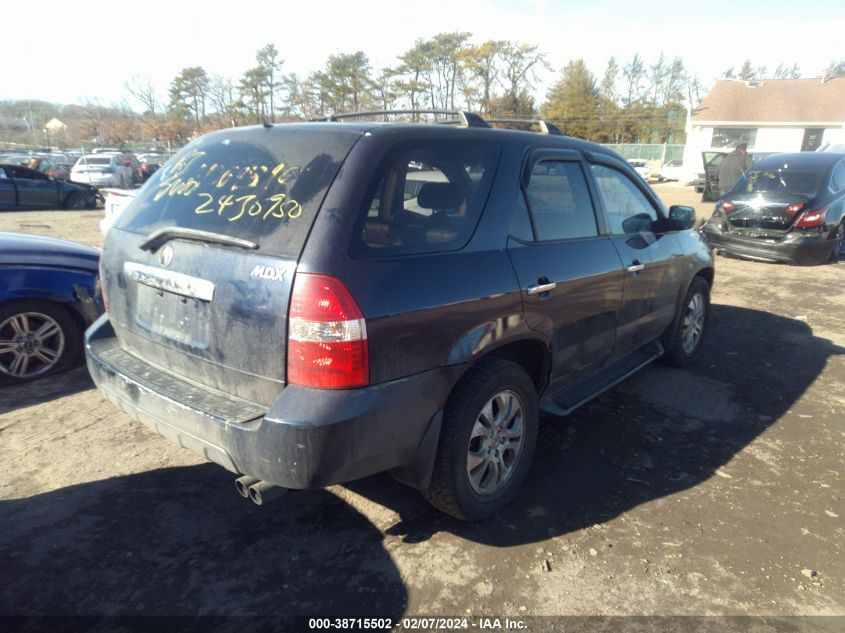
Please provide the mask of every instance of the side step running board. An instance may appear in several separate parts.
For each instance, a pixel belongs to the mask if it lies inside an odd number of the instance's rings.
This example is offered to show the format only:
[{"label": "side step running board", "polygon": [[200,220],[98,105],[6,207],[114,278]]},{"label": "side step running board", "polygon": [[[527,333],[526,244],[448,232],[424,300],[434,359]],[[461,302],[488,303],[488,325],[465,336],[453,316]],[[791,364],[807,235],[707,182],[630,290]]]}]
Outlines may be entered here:
[{"label": "side step running board", "polygon": [[543,412],[559,416],[567,415],[585,403],[618,384],[662,355],[664,351],[659,340],[648,344],[603,370],[599,373],[556,392],[547,394],[539,401],[539,407]]}]

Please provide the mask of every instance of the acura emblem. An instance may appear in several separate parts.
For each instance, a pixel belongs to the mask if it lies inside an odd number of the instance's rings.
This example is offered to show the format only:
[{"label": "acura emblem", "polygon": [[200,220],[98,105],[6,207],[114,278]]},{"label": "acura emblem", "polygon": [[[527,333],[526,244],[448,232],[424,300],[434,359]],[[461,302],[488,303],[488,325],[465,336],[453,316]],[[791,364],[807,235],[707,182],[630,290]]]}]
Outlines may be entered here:
[{"label": "acura emblem", "polygon": [[174,253],[172,247],[169,245],[165,245],[161,251],[159,257],[159,263],[165,267],[169,266],[172,262]]}]

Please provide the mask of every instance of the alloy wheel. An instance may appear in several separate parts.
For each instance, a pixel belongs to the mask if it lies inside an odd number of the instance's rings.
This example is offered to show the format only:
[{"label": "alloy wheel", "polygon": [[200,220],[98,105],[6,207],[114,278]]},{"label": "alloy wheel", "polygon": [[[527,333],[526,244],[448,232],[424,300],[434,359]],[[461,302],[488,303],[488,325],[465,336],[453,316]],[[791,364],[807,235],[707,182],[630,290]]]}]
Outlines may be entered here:
[{"label": "alloy wheel", "polygon": [[469,483],[475,493],[486,496],[494,494],[501,490],[512,476],[521,456],[525,438],[525,412],[523,403],[516,393],[506,389],[494,395],[481,410],[474,424],[470,435],[466,464]]},{"label": "alloy wheel", "polygon": [[48,315],[36,312],[25,312],[10,316],[0,324],[0,373],[20,379],[34,377],[50,371],[61,360],[66,344],[64,332],[58,322]]},{"label": "alloy wheel", "polygon": [[696,350],[704,330],[706,310],[706,305],[705,300],[701,293],[696,293],[691,297],[687,306],[683,321],[682,330],[682,345],[683,349],[686,354],[691,354]]}]

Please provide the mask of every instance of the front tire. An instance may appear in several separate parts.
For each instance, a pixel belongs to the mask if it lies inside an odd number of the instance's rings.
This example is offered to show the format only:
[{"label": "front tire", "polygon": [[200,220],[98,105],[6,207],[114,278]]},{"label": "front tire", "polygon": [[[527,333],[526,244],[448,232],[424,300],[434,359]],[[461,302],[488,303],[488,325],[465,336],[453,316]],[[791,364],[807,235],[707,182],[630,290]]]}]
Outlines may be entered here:
[{"label": "front tire", "polygon": [[478,521],[491,517],[511,502],[518,492],[528,472],[536,443],[539,416],[536,389],[531,379],[521,367],[511,362],[496,358],[489,358],[482,361],[461,379],[450,396],[444,411],[442,429],[430,487],[422,493],[430,503],[440,510],[461,520]]},{"label": "front tire", "polygon": [[81,210],[89,208],[89,202],[86,196],[81,192],[73,192],[68,198],[65,204],[65,208],[72,210]]},{"label": "front tire", "polygon": [[689,287],[679,312],[673,338],[668,344],[664,358],[667,363],[679,367],[686,367],[693,363],[699,355],[700,349],[707,330],[710,311],[710,285],[703,277],[697,276],[693,280]]},{"label": "front tire", "polygon": [[66,370],[78,359],[81,350],[82,332],[71,315],[60,305],[43,301],[16,301],[0,306],[0,384],[15,384],[50,375]]}]

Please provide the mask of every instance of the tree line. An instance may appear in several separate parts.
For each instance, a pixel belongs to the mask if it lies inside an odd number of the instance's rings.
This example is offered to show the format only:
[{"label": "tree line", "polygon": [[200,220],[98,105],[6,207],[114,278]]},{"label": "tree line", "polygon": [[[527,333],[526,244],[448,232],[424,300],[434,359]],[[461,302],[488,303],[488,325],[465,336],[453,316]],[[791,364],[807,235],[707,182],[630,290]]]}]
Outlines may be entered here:
[{"label": "tree line", "polygon": [[[159,94],[151,77],[132,76],[123,85],[134,103],[108,107],[92,101],[61,107],[41,102],[0,102],[0,135],[14,137],[3,123],[28,103],[28,111],[23,114],[31,138],[51,116],[60,116],[68,126],[69,145],[79,141],[118,144],[141,141],[182,143],[198,134],[215,129],[262,122],[304,120],[350,111],[404,109],[463,109],[479,113],[488,118],[544,118],[556,124],[568,134],[600,142],[682,142],[687,109],[696,107],[708,90],[680,57],[668,58],[662,53],[650,63],[637,54],[628,60],[609,59],[601,75],[594,75],[582,58],[567,62],[541,104],[535,103],[534,90],[538,71],[552,69],[546,55],[535,45],[508,40],[490,40],[474,45],[470,32],[450,32],[418,40],[389,67],[374,68],[364,51],[331,55],[322,68],[305,76],[286,72],[280,51],[271,42],[255,51],[255,64],[237,78],[212,74],[201,66],[183,68],[172,80],[166,95]],[[723,77],[751,80],[769,77],[766,68],[746,59],[735,69],[728,68]],[[801,78],[799,66],[780,64],[772,74],[773,78]],[[826,76],[845,75],[845,60],[831,63],[825,70]],[[42,114],[40,124],[33,110]]]}]

